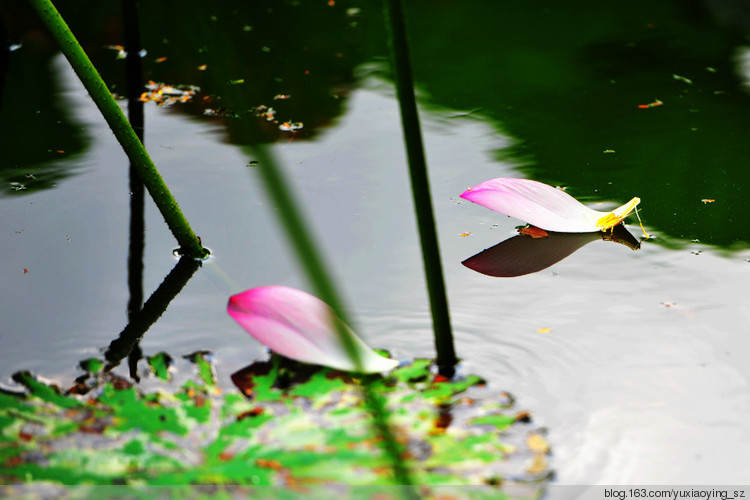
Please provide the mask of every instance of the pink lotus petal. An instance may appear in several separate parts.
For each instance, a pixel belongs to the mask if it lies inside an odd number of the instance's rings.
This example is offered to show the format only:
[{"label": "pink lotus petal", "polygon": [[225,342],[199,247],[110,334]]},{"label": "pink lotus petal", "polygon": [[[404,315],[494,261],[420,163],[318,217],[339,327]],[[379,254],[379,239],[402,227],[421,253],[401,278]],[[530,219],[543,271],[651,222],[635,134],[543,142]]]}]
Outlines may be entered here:
[{"label": "pink lotus petal", "polygon": [[601,212],[590,209],[560,189],[532,180],[508,178],[499,178],[486,181],[469,189],[459,196],[463,198],[491,209],[549,231],[582,233],[609,229],[622,221],[635,207],[640,202],[639,198],[634,198],[629,202],[610,212]]},{"label": "pink lotus petal", "polygon": [[[230,297],[227,310],[230,316],[256,339],[277,353],[295,360],[350,371],[358,371],[340,340],[334,322],[340,322],[328,305],[314,296],[293,288],[277,286],[254,288]],[[397,361],[379,355],[368,346],[345,325],[343,325],[359,354],[362,372],[369,373],[388,371],[398,365]]]}]

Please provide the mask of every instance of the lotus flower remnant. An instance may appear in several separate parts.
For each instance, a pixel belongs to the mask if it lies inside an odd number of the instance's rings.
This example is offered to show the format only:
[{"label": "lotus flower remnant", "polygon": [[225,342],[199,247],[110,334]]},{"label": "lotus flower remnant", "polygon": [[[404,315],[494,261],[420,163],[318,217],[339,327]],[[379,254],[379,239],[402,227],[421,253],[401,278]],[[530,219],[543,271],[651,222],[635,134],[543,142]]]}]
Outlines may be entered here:
[{"label": "lotus flower remnant", "polygon": [[482,183],[466,190],[460,197],[549,231],[579,233],[602,231],[608,230],[618,224],[634,210],[640,199],[635,197],[625,204],[610,212],[600,212],[587,207],[560,189],[532,180],[509,178],[496,178]]},{"label": "lotus flower remnant", "polygon": [[[398,362],[378,354],[369,347],[336,316],[328,305],[314,296],[293,288],[278,286],[268,286],[250,289],[230,297],[227,310],[230,316],[255,338],[276,353],[298,361],[326,366],[342,370],[374,373],[388,371],[397,366]],[[356,367],[341,340],[339,331],[349,336],[359,356],[361,367]]]}]

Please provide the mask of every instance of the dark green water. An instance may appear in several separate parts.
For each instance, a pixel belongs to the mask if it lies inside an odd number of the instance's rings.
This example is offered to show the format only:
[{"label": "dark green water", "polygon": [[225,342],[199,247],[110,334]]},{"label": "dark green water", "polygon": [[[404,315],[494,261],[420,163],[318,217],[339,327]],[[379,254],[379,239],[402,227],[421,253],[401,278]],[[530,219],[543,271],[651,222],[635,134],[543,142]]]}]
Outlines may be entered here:
[{"label": "dark green water", "polygon": [[[581,199],[624,201],[638,194],[647,223],[676,240],[697,240],[725,248],[750,240],[750,235],[737,216],[749,210],[750,119],[745,111],[750,102],[736,64],[744,37],[741,16],[695,2],[632,3],[610,6],[603,12],[594,2],[580,2],[564,7],[537,2],[514,5],[497,2],[477,4],[409,2],[416,79],[426,108],[437,106],[469,111],[490,121],[499,132],[512,137],[512,144],[495,151],[498,158],[515,164],[525,176],[553,184],[565,184]],[[348,93],[357,86],[363,62],[383,59],[386,54],[378,2],[328,5],[324,2],[282,2],[208,5],[198,2],[177,7],[163,2],[141,16],[144,44],[150,57],[143,59],[147,76],[155,81],[200,86],[201,96],[216,99],[209,105],[243,116],[251,106],[273,106],[279,120],[304,123],[297,139],[312,138],[344,113]],[[28,189],[46,188],[65,172],[53,171],[29,183],[22,178],[23,165],[43,166],[59,149],[71,154],[84,146],[64,110],[55,107],[44,60],[55,50],[47,41],[27,40],[24,51],[38,53],[36,60],[13,56],[13,70],[6,93],[5,118],[1,132],[11,147],[3,149],[3,179],[24,183]],[[63,8],[115,92],[124,92],[123,67],[104,46],[121,43],[116,6],[79,5]],[[236,120],[227,119],[229,140],[240,144],[249,140]],[[20,133],[30,127],[38,131],[45,148],[30,148],[30,136]],[[285,134],[269,122],[265,128],[266,140],[280,139]],[[181,110],[199,116],[207,105],[191,105]],[[83,22],[92,14],[110,20],[103,24]],[[658,101],[664,104],[646,109],[637,107]],[[294,95],[290,100],[273,100],[276,95]],[[25,34],[21,23],[11,33]],[[227,81],[243,81],[228,90]]]},{"label": "dark green water", "polygon": [[[545,7],[544,1],[510,5],[499,2],[490,10],[465,8],[459,4],[445,5],[446,11],[435,9],[414,10],[416,71],[431,100],[459,109],[474,109],[498,124],[498,129],[514,137],[514,144],[497,152],[498,157],[516,163],[527,176],[550,183],[572,186],[575,193],[584,198],[626,200],[632,195],[640,196],[648,223],[674,238],[695,239],[727,248],[750,237],[738,216],[748,211],[750,143],[750,119],[747,111],[750,101],[737,70],[738,47],[747,39],[721,22],[703,4],[676,2],[608,5],[605,13],[595,2],[577,2],[567,7]],[[643,109],[637,105],[663,101],[661,106]],[[703,205],[701,199],[716,199],[715,204]],[[449,18],[451,27],[437,28]]]}]

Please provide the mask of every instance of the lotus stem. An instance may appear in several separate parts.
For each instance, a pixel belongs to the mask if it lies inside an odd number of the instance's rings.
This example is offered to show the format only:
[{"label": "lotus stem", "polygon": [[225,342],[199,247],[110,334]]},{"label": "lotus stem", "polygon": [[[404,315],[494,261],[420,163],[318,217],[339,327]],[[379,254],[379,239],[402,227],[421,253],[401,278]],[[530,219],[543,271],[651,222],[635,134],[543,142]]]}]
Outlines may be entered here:
[{"label": "lotus stem", "polygon": [[[143,305],[143,259],[145,244],[145,192],[144,185],[132,161],[129,166],[130,204],[130,221],[128,263],[128,284],[130,297],[127,308],[128,323],[134,322]],[[126,56],[126,74],[128,105],[128,121],[143,145],[144,143],[144,102],[139,100],[143,84],[140,35],[137,0],[121,0]],[[131,378],[137,381],[139,380],[137,364],[142,357],[142,352],[137,342],[128,353],[128,365]]]},{"label": "lotus stem", "polygon": [[454,345],[440,255],[436,226],[433,212],[424,151],[415,96],[406,24],[401,0],[385,0],[385,9],[390,31],[391,50],[395,74],[397,95],[400,107],[401,118],[411,181],[412,191],[420,238],[426,280],[432,316],[438,367],[442,374],[452,375],[457,360]]},{"label": "lotus stem", "polygon": [[55,39],[81,81],[99,109],[135,168],[181,248],[182,253],[193,258],[202,258],[208,253],[194,233],[144,147],[106,85],[58,11],[50,0],[29,0]]},{"label": "lotus stem", "polygon": [[[334,281],[304,218],[304,214],[287,182],[280,166],[272,153],[261,143],[258,125],[253,116],[246,116],[242,122],[244,130],[252,145],[253,158],[258,164],[258,172],[264,187],[276,209],[276,214],[303,271],[318,298],[327,303],[341,321],[336,324],[344,323],[354,327],[346,312]],[[410,472],[403,460],[399,445],[388,421],[389,411],[370,385],[370,377],[363,377],[361,387],[364,403],[373,420],[373,425],[392,469],[395,482],[402,485],[414,485]],[[222,96],[237,109],[247,109],[251,107],[246,98],[236,87],[228,84],[226,78],[221,78],[216,82],[222,86]],[[194,27],[198,37],[214,42],[210,49],[216,54],[227,54],[231,52],[225,45],[225,37],[211,38],[204,25],[197,23]],[[362,365],[359,357],[346,332],[337,331],[354,365]],[[217,57],[218,68],[215,74],[227,76],[228,63]],[[191,2],[188,7],[204,14],[207,5],[203,2]],[[419,498],[411,487],[406,489],[403,496],[409,499]]]}]

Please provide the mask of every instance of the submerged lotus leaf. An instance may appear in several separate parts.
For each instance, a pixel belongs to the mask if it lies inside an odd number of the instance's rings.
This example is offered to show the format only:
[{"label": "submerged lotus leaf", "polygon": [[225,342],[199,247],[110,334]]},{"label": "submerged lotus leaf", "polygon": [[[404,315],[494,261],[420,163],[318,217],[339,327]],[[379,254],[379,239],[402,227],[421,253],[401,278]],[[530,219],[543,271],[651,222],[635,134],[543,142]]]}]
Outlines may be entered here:
[{"label": "submerged lotus leaf", "polygon": [[[249,485],[277,485],[279,495],[285,486],[304,485],[313,496],[321,485],[388,485],[392,480],[389,466],[360,395],[359,380],[348,373],[274,357],[267,361],[257,362],[234,374],[232,379],[242,392],[218,389],[211,378],[205,379],[207,356],[176,358],[168,381],[153,373],[142,380],[150,391],[130,385],[110,373],[93,374],[86,395],[64,393],[26,374],[20,380],[28,391],[24,394],[0,394],[0,484],[118,484],[120,497],[129,485],[213,484],[250,494]],[[402,456],[419,485],[485,485],[493,495],[503,494],[499,484],[518,483],[529,485],[525,497],[536,498],[551,474],[549,467],[539,467],[548,451],[528,445],[530,435],[539,434],[529,422],[528,413],[515,410],[513,399],[505,393],[491,392],[482,379],[472,375],[448,379],[434,374],[431,361],[415,360],[392,371],[387,378],[375,375],[368,377],[373,391],[385,400]]]},{"label": "submerged lotus leaf", "polygon": [[559,232],[580,233],[608,230],[623,221],[635,208],[641,200],[635,197],[625,204],[609,212],[602,212],[590,209],[562,190],[534,180],[510,178],[497,178],[486,181],[467,190],[459,196],[465,199],[546,230]]}]

